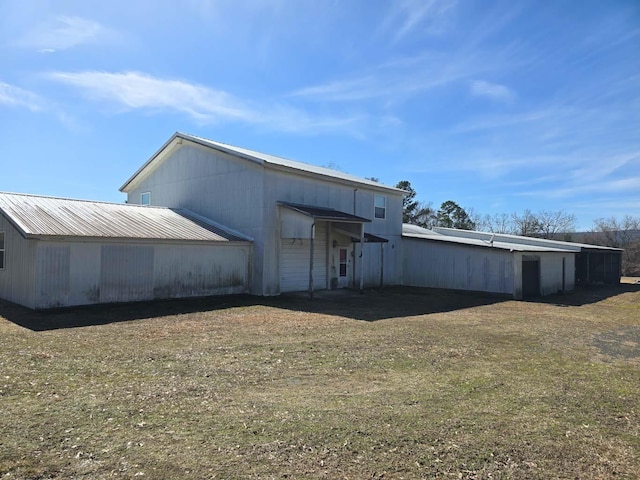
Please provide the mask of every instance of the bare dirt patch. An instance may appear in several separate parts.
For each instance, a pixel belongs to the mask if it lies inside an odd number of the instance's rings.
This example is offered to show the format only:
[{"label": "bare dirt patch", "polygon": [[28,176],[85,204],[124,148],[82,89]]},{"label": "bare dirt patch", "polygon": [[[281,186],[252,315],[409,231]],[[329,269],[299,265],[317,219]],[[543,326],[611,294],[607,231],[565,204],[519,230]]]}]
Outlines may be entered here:
[{"label": "bare dirt patch", "polygon": [[632,326],[622,327],[615,330],[601,333],[594,340],[594,344],[600,351],[604,355],[612,358],[634,360],[640,361],[640,325],[636,326]]}]

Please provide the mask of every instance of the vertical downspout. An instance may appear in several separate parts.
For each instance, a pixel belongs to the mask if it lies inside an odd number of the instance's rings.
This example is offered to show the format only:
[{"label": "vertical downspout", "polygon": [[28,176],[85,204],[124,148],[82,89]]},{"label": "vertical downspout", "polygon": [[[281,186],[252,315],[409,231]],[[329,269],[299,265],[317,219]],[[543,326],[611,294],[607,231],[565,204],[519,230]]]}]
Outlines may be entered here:
[{"label": "vertical downspout", "polygon": [[310,256],[309,279],[309,295],[310,299],[313,299],[313,268],[314,248],[315,226],[315,221],[311,226],[310,250]]},{"label": "vertical downspout", "polygon": [[332,226],[332,222],[327,222],[326,225],[325,244],[326,242],[325,253],[325,289],[330,290],[330,263],[331,247],[330,243]]},{"label": "vertical downspout", "polygon": [[[352,279],[351,283],[354,290],[356,287],[356,270],[357,272],[356,265],[357,261],[356,252],[356,248],[355,242],[353,242],[352,257],[353,255],[352,274]],[[354,187],[353,194],[353,213],[354,217],[357,214],[356,211],[357,200],[356,195],[358,189]]]},{"label": "vertical downspout", "polygon": [[353,215],[356,215],[356,192],[359,190],[356,188],[354,188],[353,195]]},{"label": "vertical downspout", "polygon": [[360,243],[361,247],[360,258],[361,262],[360,269],[361,267],[360,284],[360,291],[361,295],[363,293],[364,281],[364,223],[361,223],[361,228]]},{"label": "vertical downspout", "polygon": [[380,279],[380,289],[384,288],[383,287],[384,269],[384,243],[382,242],[380,243],[381,253],[381,260]]}]

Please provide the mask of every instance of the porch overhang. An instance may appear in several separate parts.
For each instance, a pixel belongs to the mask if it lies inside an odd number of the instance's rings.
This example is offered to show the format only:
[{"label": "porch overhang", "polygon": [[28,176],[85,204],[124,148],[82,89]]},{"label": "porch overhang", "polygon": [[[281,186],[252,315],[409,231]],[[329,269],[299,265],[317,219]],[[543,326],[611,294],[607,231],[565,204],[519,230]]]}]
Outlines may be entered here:
[{"label": "porch overhang", "polygon": [[[338,233],[350,237],[352,242],[357,243],[361,241],[359,232],[354,232],[338,227],[334,227],[333,230]],[[364,243],[388,243],[389,241],[388,239],[372,234],[364,232]]]},{"label": "porch overhang", "polygon": [[277,204],[301,214],[313,218],[314,220],[349,223],[367,223],[372,220],[358,216],[330,208],[284,202],[281,201]]},{"label": "porch overhang", "polygon": [[[316,226],[317,222],[326,222],[334,229],[352,239],[359,237],[360,251],[358,256],[360,265],[360,277],[359,286],[362,293],[364,284],[364,246],[366,235],[364,231],[364,224],[372,221],[369,219],[345,212],[329,208],[310,205],[298,204],[280,201],[276,203],[280,208],[280,238],[309,238],[309,296],[313,299],[314,285],[313,271],[314,259],[314,243]],[[382,241],[381,237],[369,235],[369,239]],[[339,224],[340,228],[333,225]]]}]

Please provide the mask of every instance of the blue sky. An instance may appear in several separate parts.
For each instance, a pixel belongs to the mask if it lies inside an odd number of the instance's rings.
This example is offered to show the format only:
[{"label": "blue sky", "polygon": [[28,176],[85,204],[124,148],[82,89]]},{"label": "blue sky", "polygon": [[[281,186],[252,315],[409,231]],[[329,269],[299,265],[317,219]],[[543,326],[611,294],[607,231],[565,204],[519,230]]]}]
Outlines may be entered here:
[{"label": "blue sky", "polygon": [[497,1],[485,0],[302,0],[62,1],[0,0],[0,127],[2,135],[0,190],[119,202],[125,199],[118,189],[176,130],[361,176],[373,176],[390,185],[409,179],[421,200],[438,205],[449,198],[482,214],[560,209],[576,215],[582,228],[590,227],[594,217],[640,215],[640,3],[636,0]]}]

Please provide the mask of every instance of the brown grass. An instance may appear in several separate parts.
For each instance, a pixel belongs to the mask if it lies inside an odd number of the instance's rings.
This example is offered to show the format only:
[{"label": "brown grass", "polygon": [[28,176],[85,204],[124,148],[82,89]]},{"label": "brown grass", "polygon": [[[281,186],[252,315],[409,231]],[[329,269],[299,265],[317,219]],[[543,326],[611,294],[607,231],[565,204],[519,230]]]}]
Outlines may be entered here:
[{"label": "brown grass", "polygon": [[523,302],[429,290],[392,289],[361,295],[329,295],[310,301],[301,296],[266,299],[238,297],[90,308],[38,313],[0,302],[0,474],[3,479],[202,478],[460,478],[473,479],[640,478],[640,286],[622,285],[614,287],[593,288],[539,302]]}]

